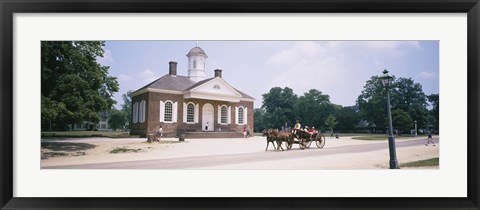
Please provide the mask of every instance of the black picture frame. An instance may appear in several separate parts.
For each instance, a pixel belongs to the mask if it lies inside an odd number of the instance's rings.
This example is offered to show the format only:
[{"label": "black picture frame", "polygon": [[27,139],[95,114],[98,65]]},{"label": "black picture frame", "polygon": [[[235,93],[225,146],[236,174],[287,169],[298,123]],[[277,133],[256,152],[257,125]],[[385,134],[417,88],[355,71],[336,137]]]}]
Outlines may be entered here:
[{"label": "black picture frame", "polygon": [[[376,0],[265,0],[246,1],[234,0],[227,1],[217,0],[103,0],[96,1],[90,0],[0,0],[1,17],[0,40],[1,54],[0,58],[1,70],[0,99],[1,97],[0,112],[1,123],[0,130],[1,139],[0,150],[1,161],[0,170],[0,203],[1,209],[164,209],[375,209],[479,209],[479,192],[478,173],[479,147],[478,140],[479,128],[478,123],[479,65],[480,55],[479,38],[480,34],[479,23],[480,6],[478,0],[411,0],[407,1],[389,0],[380,1]],[[467,197],[463,198],[324,198],[165,198],[41,198],[13,197],[13,132],[13,112],[15,108],[13,102],[13,14],[18,13],[158,13],[201,13],[205,12],[220,13],[284,13],[429,13],[467,13],[468,37],[468,130]]]}]

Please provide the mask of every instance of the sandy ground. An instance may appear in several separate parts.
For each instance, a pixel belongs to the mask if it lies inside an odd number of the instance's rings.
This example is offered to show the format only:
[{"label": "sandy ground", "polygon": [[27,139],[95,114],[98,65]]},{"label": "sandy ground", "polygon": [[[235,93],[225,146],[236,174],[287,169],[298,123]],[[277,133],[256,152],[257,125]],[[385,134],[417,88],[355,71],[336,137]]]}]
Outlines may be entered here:
[{"label": "sandy ground", "polygon": [[[318,168],[325,169],[387,169],[389,156],[388,148],[373,151],[344,153],[318,157],[312,156],[302,157],[302,152],[320,151],[326,149],[331,150],[340,149],[346,146],[361,145],[386,144],[386,141],[371,141],[353,140],[349,137],[343,137],[339,139],[327,138],[324,149],[317,149],[314,142],[308,150],[299,150],[297,145],[293,145],[293,150],[287,151],[274,151],[270,144],[269,151],[265,151],[266,143],[265,137],[254,137],[246,139],[241,138],[221,139],[189,139],[179,143],[177,138],[164,138],[162,142],[146,143],[144,139],[121,139],[99,138],[56,140],[41,140],[45,141],[57,141],[94,144],[96,148],[84,150],[85,155],[52,157],[41,160],[41,167],[72,165],[95,163],[103,163],[178,158],[221,155],[263,153],[275,153],[284,152],[297,153],[298,157],[281,161],[273,160],[224,165],[212,167],[205,167],[200,169],[278,169],[278,164],[282,165],[281,169],[314,169]],[[422,143],[417,145],[405,147],[397,147],[397,157],[399,164],[413,161],[439,157],[439,142],[435,147],[431,145],[427,147]],[[133,152],[113,154],[109,153],[116,148],[141,149],[141,152]],[[403,141],[413,141],[426,138],[397,139],[397,144]],[[42,148],[42,153],[51,151]],[[434,169],[439,167],[425,167]]]}]

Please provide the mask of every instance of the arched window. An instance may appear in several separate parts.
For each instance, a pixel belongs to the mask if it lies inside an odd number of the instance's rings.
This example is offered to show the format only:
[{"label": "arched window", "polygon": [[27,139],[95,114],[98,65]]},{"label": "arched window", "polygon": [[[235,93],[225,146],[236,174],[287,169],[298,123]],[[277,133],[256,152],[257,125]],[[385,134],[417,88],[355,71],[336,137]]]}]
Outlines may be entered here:
[{"label": "arched window", "polygon": [[194,116],[195,106],[192,104],[188,104],[187,107],[187,122],[194,122]]},{"label": "arched window", "polygon": [[173,106],[171,102],[166,102],[165,104],[164,121],[168,122],[172,122],[173,110]]},{"label": "arched window", "polygon": [[193,62],[193,68],[195,69],[196,68],[196,64],[197,64],[195,60]]},{"label": "arched window", "polygon": [[222,124],[226,124],[227,122],[227,108],[226,106],[222,106],[221,109],[221,122]]},{"label": "arched window", "polygon": [[240,124],[244,124],[244,111],[243,107],[239,107],[241,108],[238,108],[238,123]]}]

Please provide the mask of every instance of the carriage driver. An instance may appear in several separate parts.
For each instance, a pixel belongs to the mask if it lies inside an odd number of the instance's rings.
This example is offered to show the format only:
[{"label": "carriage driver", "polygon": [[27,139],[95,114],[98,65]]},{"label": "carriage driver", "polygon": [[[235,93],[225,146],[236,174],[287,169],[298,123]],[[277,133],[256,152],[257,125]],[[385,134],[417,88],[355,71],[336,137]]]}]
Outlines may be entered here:
[{"label": "carriage driver", "polygon": [[297,131],[301,129],[301,123],[300,125],[299,120],[296,120],[296,123],[294,128],[292,132],[292,133],[296,134]]}]

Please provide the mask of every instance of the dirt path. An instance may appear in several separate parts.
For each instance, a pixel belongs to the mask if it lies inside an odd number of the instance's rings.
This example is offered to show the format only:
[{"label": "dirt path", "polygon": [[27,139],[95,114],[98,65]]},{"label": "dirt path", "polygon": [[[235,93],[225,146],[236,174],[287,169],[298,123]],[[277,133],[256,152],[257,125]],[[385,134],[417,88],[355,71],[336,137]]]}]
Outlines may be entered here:
[{"label": "dirt path", "polygon": [[[85,156],[65,156],[48,158],[41,161],[42,168],[131,168],[164,169],[379,169],[388,168],[388,145],[386,141],[369,141],[353,140],[349,137],[344,137],[340,139],[333,139],[327,138],[327,143],[323,149],[317,149],[313,143],[310,149],[300,150],[296,144],[291,151],[274,151],[272,147],[265,151],[266,141],[264,137],[255,137],[247,139],[189,139],[185,142],[179,144],[177,139],[165,139],[167,143],[144,143],[144,139],[105,139],[99,138],[62,140],[62,142],[85,143],[95,145],[93,149],[85,150]],[[417,138],[396,140],[397,150],[397,157],[400,163],[439,157],[438,136],[435,140],[438,146],[425,146],[425,138]],[[109,152],[116,148],[138,149],[142,151],[122,154],[113,154]]]}]

